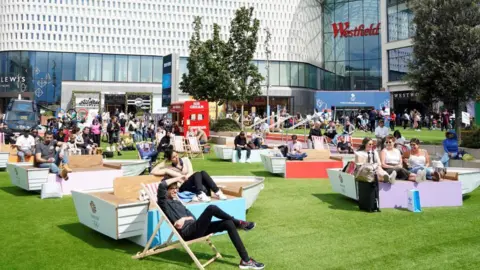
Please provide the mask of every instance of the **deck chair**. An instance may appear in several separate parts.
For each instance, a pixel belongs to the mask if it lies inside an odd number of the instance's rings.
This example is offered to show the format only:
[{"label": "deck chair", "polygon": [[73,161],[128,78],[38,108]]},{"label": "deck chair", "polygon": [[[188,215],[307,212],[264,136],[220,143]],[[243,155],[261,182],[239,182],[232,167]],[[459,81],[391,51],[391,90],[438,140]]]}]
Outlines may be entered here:
[{"label": "deck chair", "polygon": [[182,157],[185,156],[190,156],[189,149],[186,147],[185,142],[185,138],[181,136],[176,136],[174,137],[173,150],[176,152]]},{"label": "deck chair", "polygon": [[192,158],[196,157],[204,159],[203,149],[204,148],[200,146],[200,144],[197,137],[189,137],[187,138],[189,145],[187,146],[190,154],[191,159]]},{"label": "deck chair", "polygon": [[329,146],[324,136],[312,136],[313,146],[314,149],[319,150],[329,150]]},{"label": "deck chair", "polygon": [[[140,259],[157,254],[182,247],[185,249],[198,268],[202,270],[217,259],[222,257],[210,240],[213,234],[189,241],[185,241],[177,231],[173,225],[159,206],[154,198],[156,198],[155,194],[158,189],[158,183],[140,184],[150,200],[150,205],[153,205],[160,213],[161,217],[146,245],[143,251],[138,253],[134,256],[131,257],[135,259]],[[215,256],[203,264],[201,263],[189,247],[192,244],[196,243],[206,241],[209,246],[211,247],[215,254]],[[172,232],[164,244],[150,248],[152,242],[155,236],[164,222],[168,225]],[[177,236],[178,241],[172,241],[173,236]]]}]

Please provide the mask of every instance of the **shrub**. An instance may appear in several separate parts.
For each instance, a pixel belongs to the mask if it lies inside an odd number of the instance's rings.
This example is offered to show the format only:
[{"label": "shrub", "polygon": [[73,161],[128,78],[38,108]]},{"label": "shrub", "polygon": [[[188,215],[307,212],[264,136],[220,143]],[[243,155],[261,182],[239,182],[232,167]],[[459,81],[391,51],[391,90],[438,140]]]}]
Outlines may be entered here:
[{"label": "shrub", "polygon": [[227,131],[238,131],[241,129],[239,123],[238,123],[232,119],[220,119],[214,123],[211,129],[211,130],[216,132]]},{"label": "shrub", "polygon": [[462,134],[461,138],[462,140],[461,144],[462,147],[473,148],[480,148],[480,129],[476,128],[472,129],[474,130],[462,130]]}]

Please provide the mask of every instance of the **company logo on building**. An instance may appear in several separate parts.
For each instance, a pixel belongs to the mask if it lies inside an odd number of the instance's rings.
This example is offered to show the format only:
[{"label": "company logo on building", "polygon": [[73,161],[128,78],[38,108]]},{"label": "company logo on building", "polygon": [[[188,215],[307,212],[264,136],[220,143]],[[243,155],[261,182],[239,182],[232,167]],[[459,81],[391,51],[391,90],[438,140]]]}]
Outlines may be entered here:
[{"label": "company logo on building", "polygon": [[352,93],[350,99],[353,103],[356,99],[356,97],[354,93]]},{"label": "company logo on building", "polygon": [[22,76],[16,75],[18,76],[11,77],[13,76],[4,77],[0,77],[0,83],[4,83],[17,82],[25,83],[26,82],[26,78]]},{"label": "company logo on building", "polygon": [[362,24],[358,26],[353,29],[350,29],[350,22],[346,22],[342,23],[333,23],[332,25],[334,36],[334,38],[340,37],[341,38],[353,37],[362,36],[375,36],[379,35],[380,31],[380,27],[381,23],[373,24],[372,24],[368,27],[367,27],[363,24]]}]

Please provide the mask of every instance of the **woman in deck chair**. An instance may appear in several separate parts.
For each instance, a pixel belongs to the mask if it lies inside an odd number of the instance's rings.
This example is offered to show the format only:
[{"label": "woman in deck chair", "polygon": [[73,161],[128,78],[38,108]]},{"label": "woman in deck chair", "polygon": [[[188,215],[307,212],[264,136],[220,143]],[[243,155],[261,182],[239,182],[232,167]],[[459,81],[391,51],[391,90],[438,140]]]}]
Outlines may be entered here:
[{"label": "woman in deck chair", "polygon": [[161,176],[167,175],[170,177],[175,177],[186,176],[186,179],[180,188],[180,192],[188,191],[197,195],[191,200],[196,201],[208,202],[211,201],[210,195],[212,190],[217,199],[226,200],[227,198],[208,174],[204,171],[198,172],[194,172],[190,161],[188,158],[179,158],[178,153],[174,151],[172,152],[166,152],[168,158],[172,163],[170,167],[164,168],[160,166],[155,167],[151,172],[151,174]]},{"label": "woman in deck chair", "polygon": [[[178,177],[164,180],[159,185],[157,195],[158,204],[185,241],[188,241],[203,237],[213,233],[221,232],[226,230],[230,238],[241,258],[239,269],[264,269],[264,264],[257,262],[249,256],[237,231],[237,228],[249,231],[255,227],[256,223],[238,220],[226,213],[217,206],[213,205],[209,205],[197,220],[193,215],[181,202],[176,199],[179,190],[178,181],[188,181],[186,175]],[[212,217],[216,217],[220,220],[212,222]]]}]

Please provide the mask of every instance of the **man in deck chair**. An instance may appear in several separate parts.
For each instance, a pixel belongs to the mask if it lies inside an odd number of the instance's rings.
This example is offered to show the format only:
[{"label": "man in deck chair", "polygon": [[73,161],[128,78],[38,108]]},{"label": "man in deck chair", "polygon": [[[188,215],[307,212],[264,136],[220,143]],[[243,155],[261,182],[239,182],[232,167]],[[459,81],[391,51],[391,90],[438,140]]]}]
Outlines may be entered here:
[{"label": "man in deck chair", "polygon": [[[213,233],[221,232],[226,230],[230,238],[241,258],[239,265],[240,269],[264,269],[264,264],[257,262],[249,256],[237,231],[237,228],[249,231],[255,227],[255,223],[238,220],[226,213],[217,206],[213,205],[209,205],[200,216],[197,220],[193,215],[181,202],[177,200],[178,186],[178,182],[184,181],[188,178],[185,175],[180,177],[163,180],[159,185],[157,195],[158,204],[185,241],[188,241],[203,237]],[[212,222],[212,217],[217,217],[219,221]]]},{"label": "man in deck chair", "polygon": [[[73,172],[68,166],[68,155],[61,153],[61,151],[57,152],[55,150],[56,146],[62,147],[64,142],[58,142],[53,139],[53,133],[50,131],[46,131],[44,141],[36,145],[35,162],[35,166],[39,168],[49,168],[51,173],[57,174],[65,180],[68,180],[68,173]],[[63,169],[60,171],[59,166],[61,161],[63,164]]]}]

